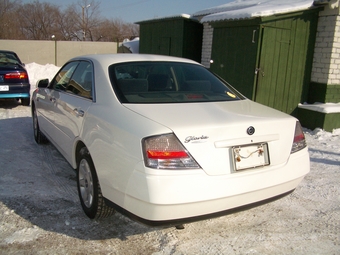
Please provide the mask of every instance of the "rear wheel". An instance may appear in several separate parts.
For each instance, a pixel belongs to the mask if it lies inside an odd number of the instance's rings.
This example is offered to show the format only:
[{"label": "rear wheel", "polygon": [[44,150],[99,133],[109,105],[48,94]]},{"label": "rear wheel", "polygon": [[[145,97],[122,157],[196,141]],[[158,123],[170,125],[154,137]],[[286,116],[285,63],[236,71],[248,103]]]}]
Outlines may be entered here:
[{"label": "rear wheel", "polygon": [[77,184],[78,192],[82,208],[85,213],[89,218],[94,219],[102,218],[110,216],[114,213],[114,209],[106,205],[103,197],[101,191],[94,165],[88,150],[85,147],[80,150],[79,154],[79,158],[77,170]]},{"label": "rear wheel", "polygon": [[30,104],[30,98],[21,98],[21,101],[22,105],[27,106],[31,105]]},{"label": "rear wheel", "polygon": [[35,141],[39,144],[47,143],[48,140],[47,139],[43,133],[40,130],[38,121],[37,114],[35,107],[33,107],[32,115],[33,121],[33,125],[34,137]]}]

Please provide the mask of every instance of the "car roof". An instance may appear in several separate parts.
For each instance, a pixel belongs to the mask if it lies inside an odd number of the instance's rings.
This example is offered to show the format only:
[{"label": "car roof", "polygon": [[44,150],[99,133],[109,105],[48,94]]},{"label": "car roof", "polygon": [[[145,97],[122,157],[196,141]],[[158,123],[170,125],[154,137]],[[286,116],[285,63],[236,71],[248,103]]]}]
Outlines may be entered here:
[{"label": "car roof", "polygon": [[5,50],[0,50],[1,53],[10,53],[17,54],[13,51]]},{"label": "car roof", "polygon": [[188,63],[197,64],[201,65],[200,64],[192,60],[183,58],[168,56],[159,55],[147,54],[135,54],[125,53],[119,54],[100,54],[86,55],[73,58],[70,60],[90,60],[95,62],[99,62],[102,64],[112,65],[112,64],[128,62],[150,61],[155,61],[176,62]]}]

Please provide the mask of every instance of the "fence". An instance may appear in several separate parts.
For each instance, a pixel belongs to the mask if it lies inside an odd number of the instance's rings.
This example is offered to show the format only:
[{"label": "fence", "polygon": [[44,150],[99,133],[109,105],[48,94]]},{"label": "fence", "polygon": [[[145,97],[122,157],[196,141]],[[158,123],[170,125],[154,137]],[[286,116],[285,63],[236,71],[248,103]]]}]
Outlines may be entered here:
[{"label": "fence", "polygon": [[16,52],[20,58],[22,62],[26,63],[30,63],[34,62],[42,65],[49,64],[53,64],[57,66],[62,66],[65,62],[71,58],[82,55],[91,54],[113,53],[117,53],[118,43],[114,42],[90,42],[68,41],[53,41],[19,40],[0,40],[0,50],[10,50]]}]

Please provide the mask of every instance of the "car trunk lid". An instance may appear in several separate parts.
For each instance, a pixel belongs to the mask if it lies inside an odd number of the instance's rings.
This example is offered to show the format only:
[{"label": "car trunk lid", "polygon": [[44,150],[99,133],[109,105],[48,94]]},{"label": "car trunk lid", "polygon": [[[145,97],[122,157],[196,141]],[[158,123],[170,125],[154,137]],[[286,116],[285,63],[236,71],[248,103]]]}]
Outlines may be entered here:
[{"label": "car trunk lid", "polygon": [[[236,171],[235,166],[235,153],[234,148],[242,148],[249,145],[254,146],[264,144],[268,150],[269,164],[272,166],[283,164],[288,160],[290,153],[294,137],[294,133],[296,120],[290,116],[283,113],[248,100],[240,100],[231,102],[219,102],[176,104],[125,104],[126,107],[143,116],[171,129],[185,147],[207,174],[212,175],[228,174]],[[251,152],[245,152],[244,157],[248,156]],[[254,129],[252,134],[250,129]]]}]

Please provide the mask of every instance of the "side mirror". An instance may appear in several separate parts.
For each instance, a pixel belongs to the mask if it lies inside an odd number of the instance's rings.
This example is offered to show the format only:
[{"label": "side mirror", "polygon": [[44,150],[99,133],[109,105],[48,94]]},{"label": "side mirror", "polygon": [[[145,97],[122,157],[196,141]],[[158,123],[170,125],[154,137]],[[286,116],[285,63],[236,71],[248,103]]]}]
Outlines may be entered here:
[{"label": "side mirror", "polygon": [[38,80],[36,84],[36,87],[41,88],[45,88],[47,87],[49,83],[49,79],[40,79],[42,80]]}]

